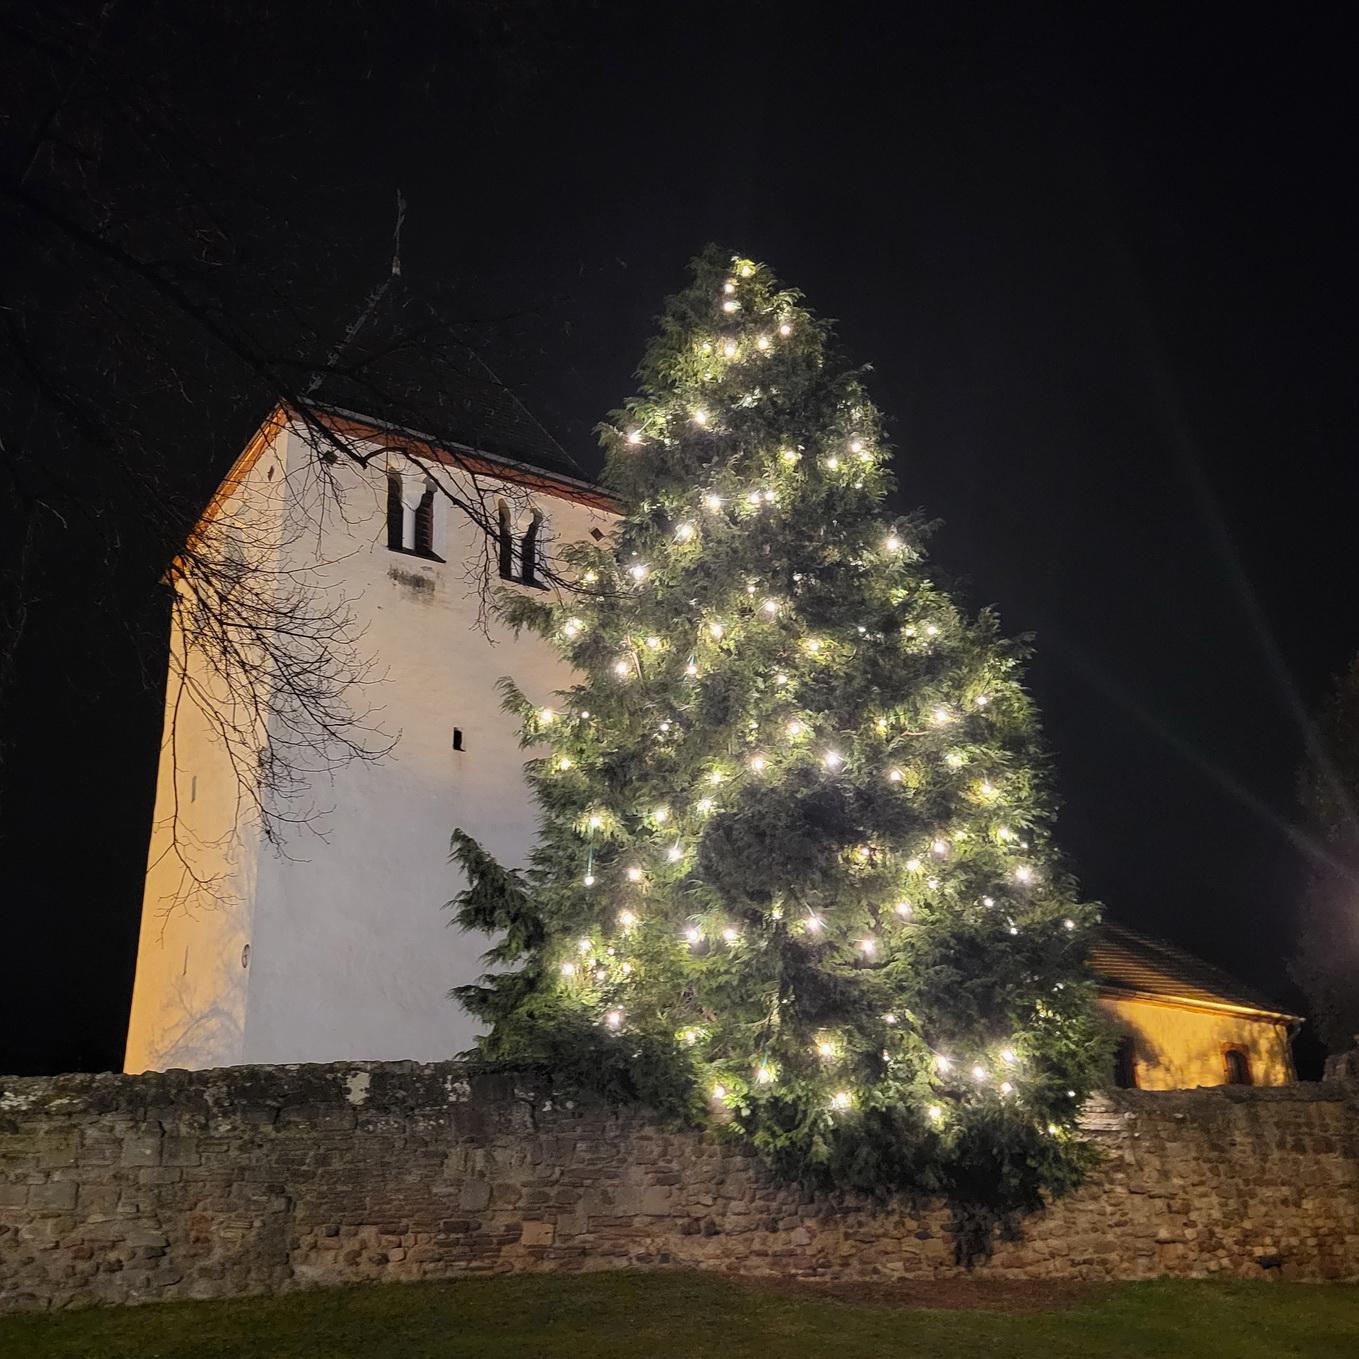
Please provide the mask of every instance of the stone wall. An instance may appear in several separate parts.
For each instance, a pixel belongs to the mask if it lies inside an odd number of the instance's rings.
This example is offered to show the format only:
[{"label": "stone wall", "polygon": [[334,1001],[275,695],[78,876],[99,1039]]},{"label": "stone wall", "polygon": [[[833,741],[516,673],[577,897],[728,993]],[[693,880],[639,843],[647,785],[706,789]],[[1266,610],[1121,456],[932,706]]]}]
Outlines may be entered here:
[{"label": "stone wall", "polygon": [[[449,1064],[367,1063],[0,1080],[0,1307],[57,1307],[183,1297],[214,1297],[371,1280],[405,1280],[501,1271],[676,1266],[817,1280],[919,1278],[955,1273],[944,1206],[883,1211],[852,1201],[825,1201],[775,1186],[743,1149],[724,1140],[661,1129],[642,1114],[554,1096],[525,1078]],[[1130,1279],[1164,1275],[1359,1279],[1359,1083],[1347,1081],[1269,1089],[1231,1087],[1175,1093],[1120,1092],[1087,1111],[1087,1132],[1105,1151],[1103,1166],[1082,1190],[1028,1221],[1022,1242],[1001,1242],[982,1272],[1004,1278]]]}]

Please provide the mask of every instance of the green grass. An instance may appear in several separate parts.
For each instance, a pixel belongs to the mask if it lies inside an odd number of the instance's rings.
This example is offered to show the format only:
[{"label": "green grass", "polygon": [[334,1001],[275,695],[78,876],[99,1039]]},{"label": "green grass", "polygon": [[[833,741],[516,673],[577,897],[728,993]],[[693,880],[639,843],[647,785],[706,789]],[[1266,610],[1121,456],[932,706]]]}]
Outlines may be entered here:
[{"label": "green grass", "polygon": [[181,1303],[0,1318],[0,1354],[6,1359],[371,1359],[379,1357],[510,1359],[885,1359],[1106,1359],[1275,1359],[1359,1356],[1359,1285],[1162,1282],[1093,1288],[1073,1305],[1015,1314],[984,1310],[939,1310],[845,1301],[691,1274],[630,1272],[579,1276],[503,1276],[450,1283],[376,1286],[222,1302]]}]

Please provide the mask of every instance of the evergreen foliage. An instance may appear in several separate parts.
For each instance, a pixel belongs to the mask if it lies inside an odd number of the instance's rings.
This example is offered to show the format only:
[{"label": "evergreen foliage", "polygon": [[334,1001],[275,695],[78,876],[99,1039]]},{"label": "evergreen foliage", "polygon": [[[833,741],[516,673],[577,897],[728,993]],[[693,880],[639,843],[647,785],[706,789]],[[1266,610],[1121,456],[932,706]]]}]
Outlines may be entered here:
[{"label": "evergreen foliage", "polygon": [[544,1062],[592,1085],[743,1134],[780,1173],[819,1186],[950,1194],[985,1226],[1075,1182],[1089,1158],[1074,1119],[1102,1069],[1103,1045],[1084,962],[1095,910],[1079,903],[1051,843],[1035,712],[1019,681],[1020,648],[1001,637],[994,616],[966,617],[924,568],[921,522],[883,514],[893,482],[881,418],[856,373],[836,359],[828,329],[762,266],[712,248],[695,262],[692,285],[670,301],[640,371],[641,390],[604,428],[607,482],[626,510],[610,541],[565,549],[582,591],[553,604],[520,595],[505,603],[509,621],[551,639],[583,679],[543,707],[506,682],[506,699],[536,755],[526,767],[542,810],[542,841],[524,878],[502,871],[461,835],[454,850],[472,885],[455,902],[463,926],[504,933],[492,960],[518,965],[455,994],[491,1027],[482,1056]]}]

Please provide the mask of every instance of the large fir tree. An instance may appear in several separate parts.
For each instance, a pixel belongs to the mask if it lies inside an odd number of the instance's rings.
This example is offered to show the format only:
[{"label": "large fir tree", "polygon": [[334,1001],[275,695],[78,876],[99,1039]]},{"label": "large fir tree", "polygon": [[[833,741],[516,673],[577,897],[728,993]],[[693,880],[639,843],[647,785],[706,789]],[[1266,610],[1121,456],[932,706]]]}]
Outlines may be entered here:
[{"label": "large fir tree", "polygon": [[582,591],[555,604],[517,598],[506,605],[511,621],[549,636],[582,678],[570,691],[531,699],[507,682],[507,702],[522,718],[531,781],[541,806],[541,843],[526,875],[504,871],[459,833],[454,848],[472,883],[457,903],[462,924],[502,935],[490,958],[510,969],[455,994],[490,1025],[484,1056],[538,1062],[613,1094],[714,1121],[746,1136],[779,1171],[807,1182],[877,1191],[942,1190],[961,1202],[1014,1210],[1072,1183],[1087,1159],[1074,1122],[1103,1057],[1083,961],[1095,912],[1080,903],[1050,844],[1034,709],[1018,678],[1018,648],[1000,637],[993,615],[965,616],[924,569],[919,521],[883,514],[893,484],[881,416],[831,347],[829,329],[762,265],[712,249],[695,262],[692,285],[670,301],[640,370],[641,390],[605,427],[606,479],[625,511],[609,541],[568,550]]}]

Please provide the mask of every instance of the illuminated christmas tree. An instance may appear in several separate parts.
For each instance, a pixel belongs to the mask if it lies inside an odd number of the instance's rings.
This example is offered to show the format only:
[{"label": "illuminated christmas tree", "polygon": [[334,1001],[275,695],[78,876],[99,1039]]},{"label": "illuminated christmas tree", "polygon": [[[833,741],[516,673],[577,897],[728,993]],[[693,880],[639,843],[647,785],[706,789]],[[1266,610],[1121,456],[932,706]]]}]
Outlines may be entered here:
[{"label": "illuminated christmas tree", "polygon": [[551,638],[582,678],[573,690],[532,699],[506,684],[528,746],[549,751],[528,765],[542,813],[541,843],[527,874],[506,873],[461,834],[453,845],[472,885],[457,901],[461,923],[504,936],[489,958],[512,967],[456,994],[490,1025],[484,1056],[545,1063],[574,1080],[741,1133],[785,1176],[872,1191],[937,1190],[1009,1211],[1072,1183],[1087,1159],[1074,1120],[1101,1067],[1102,1048],[1083,962],[1094,910],[1079,904],[1049,841],[1034,710],[1018,679],[1018,653],[989,614],[967,617],[927,574],[918,521],[884,516],[893,482],[880,414],[831,347],[829,330],[761,265],[711,249],[695,263],[692,286],[671,300],[641,368],[641,390],[606,428],[606,481],[626,510],[610,541],[568,551],[582,591],[556,604],[518,598],[506,604],[511,620]]}]

